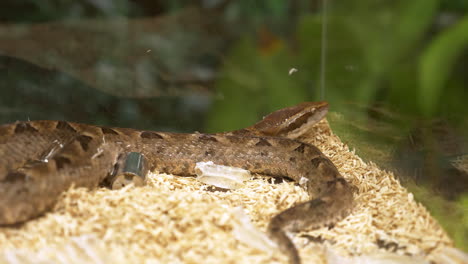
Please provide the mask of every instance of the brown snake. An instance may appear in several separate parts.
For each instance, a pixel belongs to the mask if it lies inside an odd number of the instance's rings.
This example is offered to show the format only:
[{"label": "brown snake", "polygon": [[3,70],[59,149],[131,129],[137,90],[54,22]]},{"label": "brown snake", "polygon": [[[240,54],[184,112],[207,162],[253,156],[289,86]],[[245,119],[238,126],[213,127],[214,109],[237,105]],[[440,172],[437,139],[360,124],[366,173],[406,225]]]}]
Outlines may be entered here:
[{"label": "brown snake", "polygon": [[285,232],[309,228],[316,228],[334,223],[345,217],[352,210],[353,198],[352,187],[340,174],[332,162],[316,147],[295,139],[324,117],[329,105],[325,102],[311,103],[307,102],[295,106],[275,111],[251,127],[227,133],[211,134],[196,133],[186,134],[146,131],[123,128],[111,128],[60,121],[34,121],[18,122],[0,126],[0,225],[10,225],[23,222],[40,215],[53,207],[60,194],[72,186],[94,188],[114,174],[121,153],[140,152],[145,158],[150,170],[179,175],[195,175],[194,167],[197,162],[211,161],[216,164],[243,168],[255,173],[278,177],[288,177],[298,182],[304,182],[311,200],[296,205],[274,216],[268,226],[268,234],[288,256],[291,263],[300,263],[299,253]]}]

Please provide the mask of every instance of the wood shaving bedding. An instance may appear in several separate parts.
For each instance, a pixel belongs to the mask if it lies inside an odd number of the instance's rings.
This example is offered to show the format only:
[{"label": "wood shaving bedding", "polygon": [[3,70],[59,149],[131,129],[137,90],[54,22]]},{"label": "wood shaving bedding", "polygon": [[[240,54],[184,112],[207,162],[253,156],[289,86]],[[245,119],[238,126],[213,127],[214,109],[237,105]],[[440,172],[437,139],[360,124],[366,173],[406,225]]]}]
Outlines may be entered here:
[{"label": "wood shaving bedding", "polygon": [[[253,248],[246,243],[236,240],[232,232],[237,220],[233,213],[237,207],[242,207],[257,228],[263,232],[272,216],[298,202],[308,200],[307,192],[292,182],[272,183],[271,178],[258,176],[246,182],[243,188],[226,191],[217,190],[198,182],[192,177],[183,177],[161,174],[151,174],[145,187],[134,188],[130,187],[115,191],[102,188],[94,191],[72,188],[63,195],[53,211],[40,218],[28,222],[19,228],[0,227],[0,263],[201,263],[283,263],[288,259],[277,251],[268,252]],[[400,255],[445,264],[447,259],[461,264],[468,256],[453,248],[453,242],[423,206],[414,200],[413,195],[403,188],[392,173],[379,169],[374,163],[366,163],[351,151],[331,131],[326,121],[321,121],[304,140],[317,146],[333,161],[345,178],[358,188],[355,194],[356,203],[353,213],[330,229],[324,228],[295,234],[294,239],[304,263],[332,263],[330,252],[340,257],[348,258],[378,254]]]}]

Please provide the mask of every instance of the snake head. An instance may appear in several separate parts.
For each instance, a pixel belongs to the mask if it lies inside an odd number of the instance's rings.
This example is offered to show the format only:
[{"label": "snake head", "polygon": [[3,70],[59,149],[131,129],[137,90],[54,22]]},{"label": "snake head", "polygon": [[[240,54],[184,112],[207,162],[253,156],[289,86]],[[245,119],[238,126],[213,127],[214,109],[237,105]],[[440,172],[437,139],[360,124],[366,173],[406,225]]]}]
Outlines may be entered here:
[{"label": "snake head", "polygon": [[260,121],[245,130],[256,132],[255,133],[269,136],[286,137],[295,139],[306,133],[310,128],[324,118],[328,111],[329,106],[327,102],[321,101],[323,102],[306,102],[290,107],[278,110],[266,116]]}]

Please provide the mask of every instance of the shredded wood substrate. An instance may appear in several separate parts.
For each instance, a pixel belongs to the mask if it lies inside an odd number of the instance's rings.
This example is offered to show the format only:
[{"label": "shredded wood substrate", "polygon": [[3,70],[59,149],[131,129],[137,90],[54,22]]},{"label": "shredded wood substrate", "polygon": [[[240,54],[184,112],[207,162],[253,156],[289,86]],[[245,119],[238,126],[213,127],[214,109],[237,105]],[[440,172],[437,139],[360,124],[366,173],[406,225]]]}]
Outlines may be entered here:
[{"label": "shredded wood substrate", "polygon": [[[307,193],[296,183],[289,181],[274,184],[270,178],[256,175],[240,189],[223,191],[209,187],[190,177],[159,174],[153,174],[148,177],[147,186],[125,188],[120,190],[72,188],[64,193],[52,211],[19,227],[0,227],[0,263],[233,263],[286,263],[287,259],[278,250],[264,251],[251,247],[247,242],[236,240],[233,230],[238,219],[234,214],[235,208],[242,207],[259,231],[265,231],[269,220],[279,212],[309,198]],[[414,200],[413,195],[403,188],[392,173],[379,169],[374,163],[366,163],[354,153],[331,132],[328,123],[324,120],[317,125],[304,140],[317,146],[333,161],[343,176],[357,188],[353,213],[332,227],[291,234],[304,263],[330,263],[330,252],[339,257],[350,259],[357,256],[399,256],[437,263],[458,259],[456,255],[462,253],[453,249],[453,243],[441,227],[421,204]]]}]

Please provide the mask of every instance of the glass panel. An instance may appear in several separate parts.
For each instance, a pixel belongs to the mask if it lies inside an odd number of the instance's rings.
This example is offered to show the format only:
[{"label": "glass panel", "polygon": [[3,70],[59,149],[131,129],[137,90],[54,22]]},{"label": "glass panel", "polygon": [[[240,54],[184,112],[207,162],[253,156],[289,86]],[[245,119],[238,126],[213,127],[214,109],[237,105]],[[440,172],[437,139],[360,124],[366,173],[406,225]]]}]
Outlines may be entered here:
[{"label": "glass panel", "polygon": [[468,2],[463,0],[454,1],[422,0],[405,1],[363,0],[350,1],[330,0],[250,1],[196,0],[188,1],[108,0],[71,1],[7,0],[0,3],[0,123],[7,123],[19,120],[56,119],[104,125],[182,132],[200,131],[215,132],[239,129],[251,125],[269,112],[305,101],[327,100],[331,106],[328,119],[334,132],[363,158],[396,173],[404,184],[425,204],[453,236],[458,246],[467,250],[468,154],[467,150],[468,124],[468,81],[466,73],[468,58]]}]

